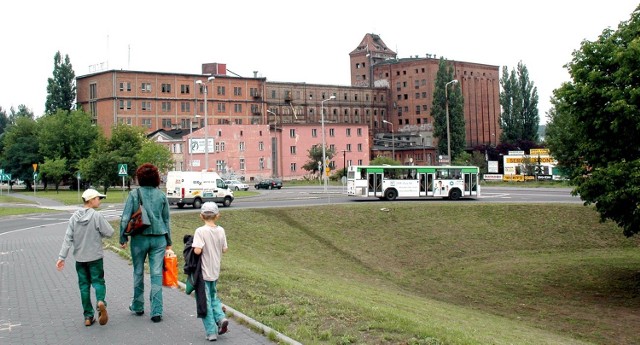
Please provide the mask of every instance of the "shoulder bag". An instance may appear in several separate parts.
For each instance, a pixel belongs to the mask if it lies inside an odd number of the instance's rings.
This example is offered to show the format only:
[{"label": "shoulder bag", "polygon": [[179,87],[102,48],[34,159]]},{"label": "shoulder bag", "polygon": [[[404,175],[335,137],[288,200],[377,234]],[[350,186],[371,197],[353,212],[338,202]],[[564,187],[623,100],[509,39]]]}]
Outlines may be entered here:
[{"label": "shoulder bag", "polygon": [[143,203],[139,189],[135,190],[137,191],[139,202],[139,207],[137,211],[132,214],[125,230],[124,235],[127,236],[134,236],[142,233],[145,229],[151,225],[146,209],[143,207]]}]

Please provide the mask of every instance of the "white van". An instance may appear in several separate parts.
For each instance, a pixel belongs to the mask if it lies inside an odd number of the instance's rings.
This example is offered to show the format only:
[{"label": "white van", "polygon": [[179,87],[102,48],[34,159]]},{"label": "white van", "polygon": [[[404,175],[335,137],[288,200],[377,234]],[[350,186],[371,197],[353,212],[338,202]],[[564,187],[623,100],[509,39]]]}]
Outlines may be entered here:
[{"label": "white van", "polygon": [[176,204],[178,208],[182,208],[186,205],[193,205],[193,208],[199,209],[204,202],[212,201],[221,204],[226,207],[230,206],[234,198],[233,192],[227,186],[221,177],[215,172],[209,172],[203,171],[199,172],[185,171],[169,171],[167,176],[166,185],[166,193],[169,204]]}]

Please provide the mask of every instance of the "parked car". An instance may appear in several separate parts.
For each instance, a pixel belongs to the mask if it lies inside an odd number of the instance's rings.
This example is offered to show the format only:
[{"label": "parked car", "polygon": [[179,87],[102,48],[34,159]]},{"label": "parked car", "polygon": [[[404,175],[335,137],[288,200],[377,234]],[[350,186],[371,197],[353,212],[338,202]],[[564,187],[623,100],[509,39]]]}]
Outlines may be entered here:
[{"label": "parked car", "polygon": [[246,191],[249,189],[249,185],[243,182],[236,180],[226,180],[224,181],[228,188],[237,191],[241,190]]},{"label": "parked car", "polygon": [[262,189],[260,188],[267,189],[276,189],[274,188],[281,189],[282,187],[282,180],[278,179],[264,179],[256,184],[255,187],[257,189]]}]

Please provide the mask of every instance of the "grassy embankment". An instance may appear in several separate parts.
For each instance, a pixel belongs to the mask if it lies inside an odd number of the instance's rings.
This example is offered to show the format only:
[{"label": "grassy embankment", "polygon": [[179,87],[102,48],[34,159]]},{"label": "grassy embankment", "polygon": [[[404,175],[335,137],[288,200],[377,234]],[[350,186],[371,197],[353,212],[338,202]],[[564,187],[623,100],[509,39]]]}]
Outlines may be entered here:
[{"label": "grassy embankment", "polygon": [[[299,208],[237,210],[223,208],[220,223],[226,229],[230,250],[224,257],[219,289],[223,302],[290,337],[307,344],[639,344],[638,325],[640,262],[637,239],[626,239],[612,223],[599,223],[597,213],[590,208],[578,205],[495,205],[470,202],[422,202],[367,202]],[[172,216],[174,251],[181,254],[183,234],[191,234],[201,223],[193,212]]]}]

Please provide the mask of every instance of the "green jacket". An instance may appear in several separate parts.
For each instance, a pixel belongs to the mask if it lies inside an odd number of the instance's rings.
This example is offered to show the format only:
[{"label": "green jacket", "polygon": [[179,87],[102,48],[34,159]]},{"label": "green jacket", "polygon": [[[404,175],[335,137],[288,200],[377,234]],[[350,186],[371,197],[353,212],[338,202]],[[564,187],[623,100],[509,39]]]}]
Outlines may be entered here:
[{"label": "green jacket", "polygon": [[[165,235],[167,239],[167,245],[172,245],[170,223],[169,205],[165,194],[158,188],[144,186],[139,188],[143,203],[143,206],[146,210],[150,220],[151,225],[142,232],[142,235]],[[123,235],[132,214],[139,208],[138,195],[135,189],[130,192],[124,207],[120,224],[120,244],[124,244],[128,241],[128,237]]]}]

